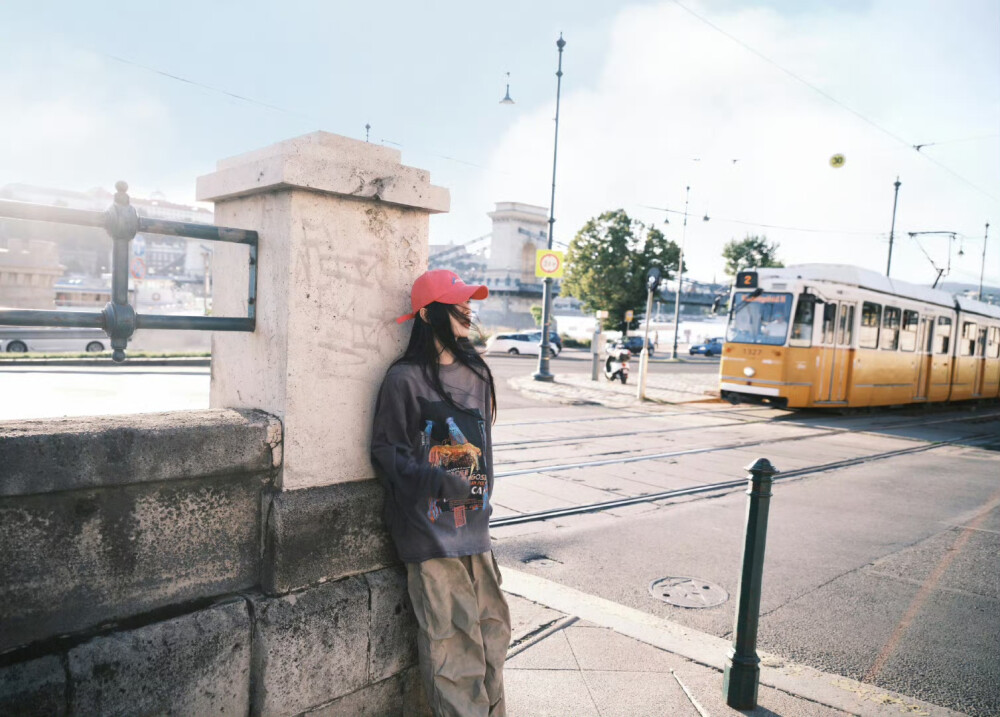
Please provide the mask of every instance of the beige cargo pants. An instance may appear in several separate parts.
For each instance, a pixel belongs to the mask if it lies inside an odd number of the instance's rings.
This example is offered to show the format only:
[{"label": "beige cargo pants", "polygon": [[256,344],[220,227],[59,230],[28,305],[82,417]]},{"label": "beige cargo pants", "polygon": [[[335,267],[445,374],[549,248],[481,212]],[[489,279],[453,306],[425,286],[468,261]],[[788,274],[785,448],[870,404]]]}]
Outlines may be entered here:
[{"label": "beige cargo pants", "polygon": [[457,558],[437,558],[418,563],[407,563],[408,589],[418,623],[418,648],[421,673],[429,704],[436,717],[504,717],[503,667],[511,635],[509,608],[500,588],[501,577],[492,552]]}]

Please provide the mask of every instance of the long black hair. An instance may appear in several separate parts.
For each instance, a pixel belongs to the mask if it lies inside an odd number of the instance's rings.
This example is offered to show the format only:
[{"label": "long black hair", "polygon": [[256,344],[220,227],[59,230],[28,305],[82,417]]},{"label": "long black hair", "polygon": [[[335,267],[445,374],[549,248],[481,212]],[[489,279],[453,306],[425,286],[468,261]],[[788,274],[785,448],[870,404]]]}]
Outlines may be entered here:
[{"label": "long black hair", "polygon": [[444,387],[440,377],[440,357],[438,344],[452,355],[457,362],[467,367],[489,386],[490,393],[492,420],[496,421],[497,408],[494,379],[490,369],[479,353],[467,338],[456,337],[452,329],[451,318],[455,318],[458,323],[467,327],[473,325],[469,316],[455,305],[433,302],[426,307],[426,321],[417,313],[405,353],[392,365],[404,363],[420,366],[432,387],[447,403],[458,410],[467,411],[464,407],[458,405]]}]

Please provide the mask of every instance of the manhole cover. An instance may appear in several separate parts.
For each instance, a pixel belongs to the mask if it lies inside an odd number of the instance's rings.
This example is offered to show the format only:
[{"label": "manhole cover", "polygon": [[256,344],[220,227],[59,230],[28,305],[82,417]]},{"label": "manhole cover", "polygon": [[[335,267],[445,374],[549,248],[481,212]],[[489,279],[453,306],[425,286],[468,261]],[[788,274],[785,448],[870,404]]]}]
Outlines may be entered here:
[{"label": "manhole cover", "polygon": [[687,608],[708,608],[722,604],[729,598],[728,593],[720,586],[710,582],[690,577],[665,577],[654,581],[649,585],[649,591],[651,595],[670,604]]}]

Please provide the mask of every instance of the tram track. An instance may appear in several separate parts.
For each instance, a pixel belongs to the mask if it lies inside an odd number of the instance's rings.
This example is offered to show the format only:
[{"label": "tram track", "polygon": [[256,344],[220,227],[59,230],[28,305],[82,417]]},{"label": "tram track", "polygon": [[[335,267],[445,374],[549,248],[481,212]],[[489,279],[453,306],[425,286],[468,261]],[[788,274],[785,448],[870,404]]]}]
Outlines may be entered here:
[{"label": "tram track", "polygon": [[[556,518],[604,511],[638,504],[654,502],[673,498],[732,490],[747,487],[747,478],[621,498],[614,500],[500,517],[490,521],[491,528],[535,522]],[[926,443],[916,446],[846,459],[783,472],[775,476],[774,482],[784,481],[805,476],[932,450],[960,443],[974,443],[997,439],[995,433],[983,433]],[[734,446],[696,449],[674,453],[677,455],[688,455],[693,453],[747,447],[748,443]],[[750,446],[796,439],[791,438],[752,442]],[[601,463],[620,463],[628,461],[606,461]],[[520,474],[540,471],[525,471],[512,474]]]},{"label": "tram track", "polygon": [[[627,438],[632,436],[649,435],[720,428],[731,426],[748,426],[768,422],[773,419],[757,419],[728,421],[724,423],[716,423],[688,426],[652,428],[611,433],[592,433],[567,436],[555,436],[547,438],[529,438],[513,441],[501,441],[493,444],[494,450],[517,450],[521,447],[568,445],[587,440],[611,438]],[[816,435],[827,433],[853,433],[868,434],[876,431],[896,428],[917,427],[948,423],[973,422],[977,420],[1000,418],[1000,412],[984,414],[969,415],[920,421],[906,420],[899,420],[882,423],[874,423],[859,429],[849,427],[825,426],[803,426],[818,431]]]}]

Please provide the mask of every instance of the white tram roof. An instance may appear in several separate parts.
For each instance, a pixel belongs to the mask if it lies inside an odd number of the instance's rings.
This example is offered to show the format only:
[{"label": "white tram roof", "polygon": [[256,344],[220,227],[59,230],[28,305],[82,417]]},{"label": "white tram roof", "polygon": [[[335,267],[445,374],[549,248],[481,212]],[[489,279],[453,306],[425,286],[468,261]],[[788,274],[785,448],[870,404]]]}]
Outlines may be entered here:
[{"label": "white tram roof", "polygon": [[839,283],[952,308],[957,304],[962,311],[1000,318],[1000,307],[961,296],[957,296],[943,290],[890,278],[876,272],[851,265],[825,264],[798,264],[783,268],[761,268],[755,270],[762,279],[797,279],[810,281]]}]

